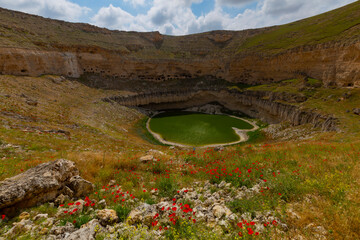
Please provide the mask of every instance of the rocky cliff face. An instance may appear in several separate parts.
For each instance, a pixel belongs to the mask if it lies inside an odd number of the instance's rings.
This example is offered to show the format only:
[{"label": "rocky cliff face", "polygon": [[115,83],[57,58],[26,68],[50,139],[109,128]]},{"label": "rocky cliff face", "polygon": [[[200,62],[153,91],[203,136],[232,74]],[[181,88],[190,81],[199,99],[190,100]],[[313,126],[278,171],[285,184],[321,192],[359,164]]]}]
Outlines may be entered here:
[{"label": "rocky cliff face", "polygon": [[[295,105],[291,105],[280,101],[285,97],[280,94],[274,94],[270,92],[250,91],[241,92],[224,89],[220,91],[204,90],[195,90],[162,92],[141,94],[125,97],[115,97],[104,99],[106,101],[113,101],[126,106],[139,106],[154,110],[179,109],[184,109],[195,106],[200,106],[209,103],[216,102],[233,111],[240,111],[252,117],[260,119],[270,123],[275,123],[283,121],[288,121],[294,125],[311,124],[315,127],[319,127],[324,131],[333,131],[337,130],[337,119],[331,116],[321,114],[309,109],[303,109]],[[306,100],[294,95],[292,97],[295,101],[300,102]],[[291,97],[291,95],[286,96]]]},{"label": "rocky cliff face", "polygon": [[240,31],[215,31],[185,36],[168,36],[155,32],[144,33],[117,31],[113,31],[85,24],[64,22],[8,10],[0,8],[0,73],[5,74],[38,76],[44,74],[54,74],[86,80],[96,87],[109,88],[121,88],[123,81],[164,82],[175,79],[186,82],[190,79],[212,76],[211,77],[237,83],[259,84],[306,76],[322,80],[325,86],[336,85],[340,87],[353,86],[360,87],[360,39],[358,33],[360,29],[360,3],[356,2],[342,8],[308,19],[281,26]]},{"label": "rocky cliff face", "polygon": [[44,74],[54,74],[77,78],[85,76],[95,82],[94,86],[106,88],[120,88],[123,80],[138,80],[152,82],[162,82],[174,79],[185,80],[208,76],[232,82],[238,82],[250,84],[260,84],[306,76],[322,80],[325,86],[334,85],[341,87],[353,86],[360,87],[360,43],[355,43],[348,45],[341,45],[333,43],[295,49],[277,55],[265,56],[246,54],[237,55],[229,57],[209,53],[205,56],[194,56],[190,58],[171,58],[167,57],[154,59],[149,59],[99,48],[92,49],[82,48],[64,48],[50,51],[13,48],[0,48],[0,73],[5,74],[38,76]]}]

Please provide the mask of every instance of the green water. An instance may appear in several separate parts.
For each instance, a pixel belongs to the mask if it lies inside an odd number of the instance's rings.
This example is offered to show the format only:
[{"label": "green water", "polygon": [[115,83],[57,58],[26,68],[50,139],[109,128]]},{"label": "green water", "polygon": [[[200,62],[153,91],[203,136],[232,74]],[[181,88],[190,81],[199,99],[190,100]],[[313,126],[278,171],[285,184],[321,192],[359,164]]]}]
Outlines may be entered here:
[{"label": "green water", "polygon": [[239,137],[232,128],[233,127],[240,129],[253,129],[252,125],[242,120],[225,115],[213,115],[200,113],[186,112],[167,112],[157,115],[151,119],[149,124],[152,131],[161,135],[164,140],[177,143],[194,146],[200,146],[214,144],[223,144],[238,141]]}]

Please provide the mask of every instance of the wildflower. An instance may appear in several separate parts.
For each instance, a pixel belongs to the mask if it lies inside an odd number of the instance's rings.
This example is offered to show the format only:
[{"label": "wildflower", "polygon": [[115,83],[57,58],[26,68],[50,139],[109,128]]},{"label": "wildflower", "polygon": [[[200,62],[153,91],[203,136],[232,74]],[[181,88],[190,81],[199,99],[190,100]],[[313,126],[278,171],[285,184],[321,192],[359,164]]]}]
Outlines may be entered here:
[{"label": "wildflower", "polygon": [[255,232],[250,228],[248,228],[248,234],[251,235]]},{"label": "wildflower", "polygon": [[5,219],[5,215],[2,215],[1,218],[3,221]]}]

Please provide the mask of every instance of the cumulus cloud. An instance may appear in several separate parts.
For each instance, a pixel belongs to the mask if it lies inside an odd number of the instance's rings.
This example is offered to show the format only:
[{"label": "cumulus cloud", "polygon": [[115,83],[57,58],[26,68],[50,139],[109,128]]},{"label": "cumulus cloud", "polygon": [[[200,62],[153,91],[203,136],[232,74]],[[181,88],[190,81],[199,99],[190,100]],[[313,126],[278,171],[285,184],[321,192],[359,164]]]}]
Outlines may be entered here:
[{"label": "cumulus cloud", "polygon": [[248,3],[254,2],[257,0],[216,0],[217,4],[220,5],[236,6]]},{"label": "cumulus cloud", "polygon": [[26,12],[32,14],[40,15],[46,17],[70,21],[77,21],[83,16],[92,10],[91,9],[79,5],[70,1],[66,0],[55,0],[57,1],[49,0],[0,0],[0,6],[6,8]]},{"label": "cumulus cloud", "polygon": [[[216,3],[214,9],[205,15],[195,16],[191,9],[191,5],[195,3],[200,3],[205,0],[153,0],[151,5],[145,14],[132,15],[119,7],[110,6],[101,8],[92,19],[93,24],[113,29],[141,31],[159,31],[164,34],[179,35],[215,30],[240,30],[250,28],[255,28],[286,23],[318,14],[344,5],[356,1],[354,0],[214,0]],[[251,9],[247,9],[235,16],[227,15],[225,6],[243,4],[250,2],[257,2],[256,7]]]},{"label": "cumulus cloud", "polygon": [[118,7],[114,7],[111,3],[109,7],[105,7],[101,8],[98,12],[92,19],[98,26],[107,27],[113,29],[128,29],[130,25],[134,23],[136,20],[134,16]]},{"label": "cumulus cloud", "polygon": [[122,1],[127,2],[134,6],[141,6],[145,5],[145,0],[124,0]]}]

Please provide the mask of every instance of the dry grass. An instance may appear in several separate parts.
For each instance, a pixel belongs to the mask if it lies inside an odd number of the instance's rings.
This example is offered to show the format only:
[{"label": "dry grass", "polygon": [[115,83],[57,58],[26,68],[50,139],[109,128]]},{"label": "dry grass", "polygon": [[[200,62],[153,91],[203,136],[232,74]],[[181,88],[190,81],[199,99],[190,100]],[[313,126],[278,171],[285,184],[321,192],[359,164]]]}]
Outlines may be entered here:
[{"label": "dry grass", "polygon": [[[162,186],[166,191],[173,192],[173,186],[188,187],[195,181],[209,180],[205,173],[194,174],[190,172],[207,162],[214,162],[220,159],[224,160],[227,167],[232,168],[236,165],[244,166],[258,161],[259,166],[268,166],[272,169],[279,169],[285,173],[282,184],[276,186],[279,190],[289,189],[289,197],[279,202],[277,208],[291,208],[300,216],[299,220],[288,215],[287,222],[290,228],[285,237],[294,238],[300,235],[307,239],[315,239],[317,232],[308,225],[323,226],[327,233],[327,239],[356,239],[360,237],[360,166],[359,159],[360,155],[358,132],[341,134],[327,133],[321,134],[312,140],[280,143],[268,145],[242,145],[229,147],[222,153],[206,153],[202,150],[197,150],[195,154],[184,151],[170,150],[166,147],[151,145],[135,135],[131,130],[136,121],[142,116],[132,110],[115,105],[99,103],[98,99],[114,92],[91,89],[76,82],[66,81],[59,84],[54,82],[48,77],[32,78],[0,76],[0,140],[5,144],[10,143],[14,146],[0,148],[0,180],[14,175],[43,162],[59,158],[66,158],[75,161],[82,176],[100,187],[114,179],[126,189],[151,202],[150,194],[143,192],[143,185],[147,188]],[[164,152],[164,155],[152,152],[160,161],[150,164],[139,164],[139,157],[145,155],[150,148]],[[38,101],[38,106],[34,107],[27,104],[21,94]],[[358,100],[355,93],[351,102],[342,101],[334,109],[344,106],[349,106]],[[69,136],[65,134],[45,133],[51,129],[62,129],[70,132]],[[299,171],[299,181],[291,181],[293,171]],[[171,177],[172,184],[167,187],[165,177]],[[354,116],[342,119],[351,122]],[[60,118],[60,114],[67,117]],[[10,97],[4,97],[8,93]],[[230,177],[227,181],[233,181]]]}]

